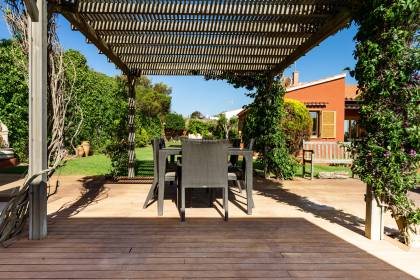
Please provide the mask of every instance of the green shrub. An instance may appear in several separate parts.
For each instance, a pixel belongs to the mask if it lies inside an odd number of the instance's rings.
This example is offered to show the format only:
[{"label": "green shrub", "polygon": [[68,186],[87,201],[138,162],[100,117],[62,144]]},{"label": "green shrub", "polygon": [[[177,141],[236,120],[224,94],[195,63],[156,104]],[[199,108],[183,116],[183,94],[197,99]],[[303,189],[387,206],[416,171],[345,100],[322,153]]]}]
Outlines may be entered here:
[{"label": "green shrub", "polygon": [[26,69],[22,69],[23,62],[25,58],[18,45],[14,41],[8,40],[1,40],[0,44],[0,120],[8,127],[9,133],[9,142],[10,146],[14,151],[20,161],[26,161],[28,150],[28,88],[24,78]]},{"label": "green shrub", "polygon": [[211,122],[206,121],[198,119],[190,119],[188,122],[188,133],[193,134],[199,134],[205,137],[206,137],[212,134],[213,126]]},{"label": "green shrub", "polygon": [[297,100],[285,98],[284,103],[284,113],[283,117],[281,121],[281,126],[285,135],[286,143],[290,154],[297,155],[301,149],[303,140],[308,139],[311,133],[312,124],[312,120],[310,116],[309,112],[306,107],[303,103]]},{"label": "green shrub", "polygon": [[166,115],[165,120],[165,134],[167,138],[174,138],[178,136],[182,135],[182,133],[185,129],[185,121],[182,115],[174,113],[170,113]]},{"label": "green shrub", "polygon": [[[149,144],[152,139],[161,137],[163,128],[160,120],[159,117],[155,116],[156,117],[150,117],[145,115],[141,112],[137,114],[136,121],[136,131],[144,135],[138,136],[142,138],[143,138],[142,142]],[[141,130],[143,129],[144,131]]]},{"label": "green shrub", "polygon": [[128,168],[127,164],[128,162],[128,144],[125,140],[121,141],[121,142],[108,145],[105,150],[105,154],[110,158],[111,162],[111,170],[110,174],[114,177],[121,176],[127,176],[128,174]]},{"label": "green shrub", "polygon": [[145,129],[141,127],[136,129],[135,139],[136,143],[136,147],[144,147],[150,144],[151,143],[151,139],[146,129]]}]

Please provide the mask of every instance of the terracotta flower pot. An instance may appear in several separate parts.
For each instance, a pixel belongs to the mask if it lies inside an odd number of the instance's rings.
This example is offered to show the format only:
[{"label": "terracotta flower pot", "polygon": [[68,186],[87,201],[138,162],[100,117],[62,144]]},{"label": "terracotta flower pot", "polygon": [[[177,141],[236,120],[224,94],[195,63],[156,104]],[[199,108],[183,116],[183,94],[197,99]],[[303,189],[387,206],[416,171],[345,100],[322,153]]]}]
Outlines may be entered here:
[{"label": "terracotta flower pot", "polygon": [[81,144],[82,147],[84,151],[84,153],[86,157],[89,156],[90,150],[90,145],[89,141],[83,141]]},{"label": "terracotta flower pot", "polygon": [[83,157],[84,153],[85,153],[83,147],[80,145],[78,145],[76,149],[76,153],[78,157]]}]

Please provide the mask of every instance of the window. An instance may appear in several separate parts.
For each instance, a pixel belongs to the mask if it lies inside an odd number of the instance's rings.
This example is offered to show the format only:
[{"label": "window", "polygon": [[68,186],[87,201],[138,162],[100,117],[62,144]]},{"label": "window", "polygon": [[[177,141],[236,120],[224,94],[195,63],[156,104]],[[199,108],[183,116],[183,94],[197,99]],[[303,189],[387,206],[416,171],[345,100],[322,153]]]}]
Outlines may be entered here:
[{"label": "window", "polygon": [[347,141],[351,141],[352,139],[356,139],[360,137],[359,128],[356,120],[345,120],[344,127],[344,140]]},{"label": "window", "polygon": [[314,138],[318,138],[319,136],[319,123],[320,117],[319,119],[320,112],[318,111],[310,111],[310,117],[311,115],[313,125],[312,126],[312,130],[311,137]]},{"label": "window", "polygon": [[332,139],[336,138],[336,112],[334,111],[324,111],[326,110],[322,111],[321,122],[321,137],[327,139]]}]

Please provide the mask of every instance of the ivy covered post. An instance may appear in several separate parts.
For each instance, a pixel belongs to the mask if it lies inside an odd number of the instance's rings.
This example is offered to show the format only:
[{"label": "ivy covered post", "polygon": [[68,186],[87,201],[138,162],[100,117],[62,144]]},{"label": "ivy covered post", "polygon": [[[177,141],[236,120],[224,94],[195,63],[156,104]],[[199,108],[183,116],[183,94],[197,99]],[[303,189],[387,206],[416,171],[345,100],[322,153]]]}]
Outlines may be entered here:
[{"label": "ivy covered post", "polygon": [[135,114],[136,116],[135,99],[136,94],[135,90],[136,78],[133,76],[128,76],[127,83],[128,81],[128,124],[129,128],[128,145],[128,178],[135,178]]},{"label": "ivy covered post", "polygon": [[[416,173],[419,167],[420,153],[420,103],[419,83],[420,55],[418,37],[420,18],[420,2],[416,0],[396,0],[392,1],[379,0],[375,1],[359,1],[353,17],[360,28],[355,38],[357,44],[355,54],[357,63],[354,74],[359,84],[361,101],[360,116],[360,125],[365,129],[365,136],[355,147],[356,158],[354,170],[368,186],[367,202],[371,202],[377,200],[387,208],[392,214],[406,243],[412,246],[419,246],[418,241],[420,218],[420,209],[407,197],[408,191],[416,187]],[[372,236],[378,229],[372,229],[367,218],[367,236]],[[370,207],[374,212],[376,207]]]},{"label": "ivy covered post", "polygon": [[296,168],[297,163],[295,159],[287,148],[285,135],[281,123],[284,113],[284,97],[286,90],[279,76],[274,77],[265,73],[257,73],[245,75],[240,75],[236,73],[227,72],[218,76],[209,76],[205,79],[211,79],[226,80],[237,88],[243,87],[250,91],[249,97],[254,98],[254,102],[247,106],[247,113],[243,135],[245,140],[255,139],[254,151],[258,152],[260,162],[264,167],[264,172],[267,178],[272,173],[276,178],[283,179],[289,179],[293,178]]},{"label": "ivy covered post", "polygon": [[254,138],[256,141],[255,146],[260,155],[259,159],[264,167],[264,173],[267,178],[271,172],[276,178],[285,179],[291,179],[294,174],[296,162],[290,154],[286,144],[286,139],[281,124],[282,119],[284,115],[284,97],[286,90],[279,80],[271,77],[266,77],[266,80],[258,86],[255,94],[253,95],[255,101],[248,106],[248,112],[244,129],[244,136],[247,138]]}]

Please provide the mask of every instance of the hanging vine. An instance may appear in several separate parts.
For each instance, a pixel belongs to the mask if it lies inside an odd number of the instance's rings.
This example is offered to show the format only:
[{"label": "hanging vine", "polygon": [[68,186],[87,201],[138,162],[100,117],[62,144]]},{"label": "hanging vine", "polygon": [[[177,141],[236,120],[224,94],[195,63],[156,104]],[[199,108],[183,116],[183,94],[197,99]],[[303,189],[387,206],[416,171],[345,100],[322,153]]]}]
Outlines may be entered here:
[{"label": "hanging vine", "polygon": [[355,40],[357,44],[355,54],[358,63],[353,73],[359,84],[361,104],[360,113],[361,118],[360,125],[364,128],[365,136],[355,147],[356,158],[354,170],[364,182],[372,186],[376,195],[391,211],[406,242],[410,244],[410,238],[416,231],[415,225],[420,223],[420,209],[407,197],[408,191],[416,188],[416,174],[419,167],[420,153],[420,105],[419,82],[420,57],[419,44],[420,4],[419,0],[378,0],[376,1],[359,1],[354,14],[354,18],[359,27]]}]

